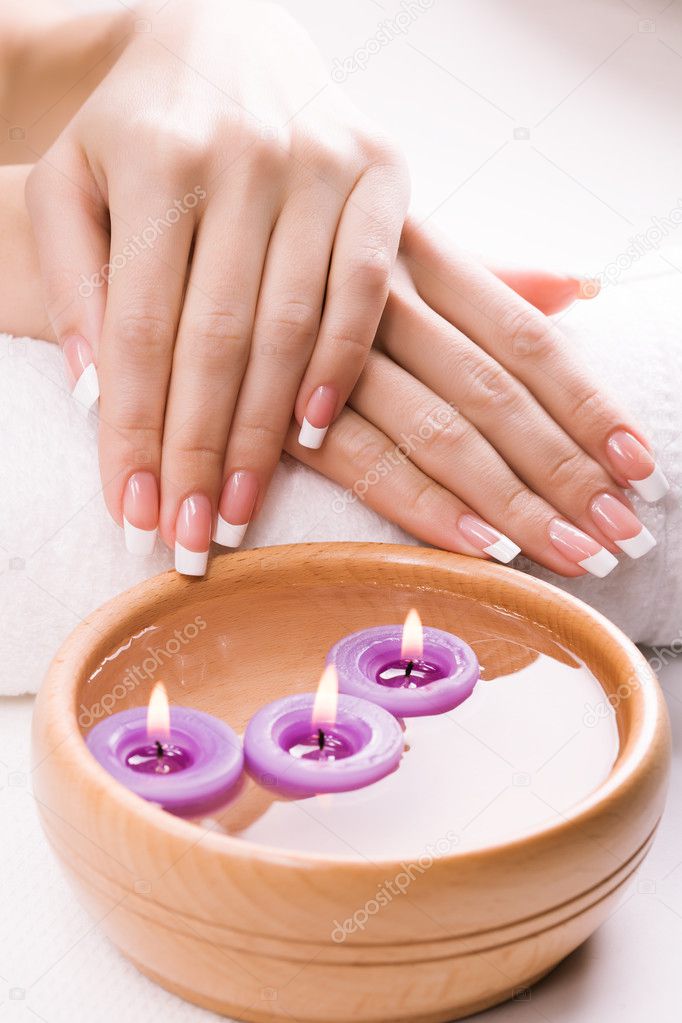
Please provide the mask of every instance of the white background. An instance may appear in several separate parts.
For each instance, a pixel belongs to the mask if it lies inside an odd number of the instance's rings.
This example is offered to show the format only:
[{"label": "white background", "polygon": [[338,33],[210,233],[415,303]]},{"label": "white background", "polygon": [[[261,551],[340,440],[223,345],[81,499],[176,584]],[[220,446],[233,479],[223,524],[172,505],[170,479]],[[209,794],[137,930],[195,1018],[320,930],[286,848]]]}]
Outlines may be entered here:
[{"label": "white background", "polygon": [[[597,272],[627,250],[630,241],[682,203],[682,2],[678,0],[435,0],[404,33],[369,58],[366,69],[351,74],[343,87],[403,145],[412,167],[414,206],[472,249],[510,261],[543,263],[578,272]],[[28,738],[31,700],[0,700],[0,818],[4,824],[0,855],[3,912],[0,916],[0,1022],[45,1020],[50,1023],[144,1019],[197,1022],[216,1018],[176,999],[141,977],[112,947],[74,901],[41,837],[31,796]],[[532,992],[531,1000],[512,1002],[479,1018],[497,1023],[574,1023],[597,1020],[601,1023],[679,1023],[679,957],[682,941],[681,764],[677,753],[671,795],[659,838],[635,885],[601,930]],[[387,0],[292,0],[286,5],[308,26],[332,67],[366,48],[384,20],[393,21],[401,4]],[[672,717],[676,750],[682,742],[682,665],[674,661],[662,674]],[[655,257],[668,272],[680,255],[667,247],[681,240],[673,227],[664,237]]]}]

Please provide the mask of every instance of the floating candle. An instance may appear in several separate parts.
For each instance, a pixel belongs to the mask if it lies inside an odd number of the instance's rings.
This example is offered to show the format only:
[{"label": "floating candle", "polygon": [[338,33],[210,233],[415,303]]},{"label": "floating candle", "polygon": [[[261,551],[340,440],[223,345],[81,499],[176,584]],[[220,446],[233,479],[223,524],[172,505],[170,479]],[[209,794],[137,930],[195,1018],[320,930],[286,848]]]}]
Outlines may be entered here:
[{"label": "floating candle", "polygon": [[401,759],[404,744],[401,728],[395,719],[380,707],[365,700],[338,695],[337,678],[333,665],[328,665],[323,674],[317,695],[301,694],[282,698],[261,709],[249,722],[244,738],[245,763],[255,780],[288,795],[305,796],[323,793],[349,791],[369,785],[395,770]]},{"label": "floating candle", "polygon": [[[560,649],[545,640],[545,653],[493,639],[476,646],[489,678],[476,686],[470,698],[449,714],[406,718],[405,742],[409,747],[396,771],[366,789],[341,793],[327,799],[282,800],[245,789],[219,820],[226,833],[272,849],[355,860],[359,864],[389,860],[418,863],[427,858],[509,842],[547,824],[563,826],[573,804],[585,798],[607,778],[620,749],[615,714],[598,680],[582,662],[563,656]],[[502,615],[490,612],[501,630],[514,628]]]},{"label": "floating candle", "polygon": [[380,626],[359,631],[342,638],[330,651],[327,660],[336,666],[341,693],[369,700],[399,717],[411,717],[439,714],[453,709],[471,695],[480,673],[478,661],[472,649],[458,637],[434,628],[423,629],[417,611],[411,610],[403,626]]},{"label": "floating candle", "polygon": [[86,744],[95,758],[116,780],[146,800],[157,803],[165,810],[183,817],[201,816],[224,804],[243,771],[243,751],[238,737],[227,724],[203,712],[184,707],[169,708],[164,686],[158,682],[153,690],[148,709],[134,708],[117,713],[96,725],[86,737]]}]

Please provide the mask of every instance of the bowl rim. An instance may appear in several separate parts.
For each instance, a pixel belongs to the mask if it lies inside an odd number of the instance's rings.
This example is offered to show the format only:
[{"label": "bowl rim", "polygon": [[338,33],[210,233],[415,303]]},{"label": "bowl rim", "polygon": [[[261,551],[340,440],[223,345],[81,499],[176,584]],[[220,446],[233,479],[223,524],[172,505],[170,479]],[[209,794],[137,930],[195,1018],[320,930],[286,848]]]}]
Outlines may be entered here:
[{"label": "bowl rim", "polygon": [[[164,831],[169,839],[202,846],[219,857],[255,860],[272,865],[309,869],[334,867],[356,874],[397,870],[406,859],[366,859],[288,850],[206,829],[197,841],[197,823],[177,817],[150,804],[113,780],[106,770],[90,755],[78,723],[76,700],[89,653],[102,647],[112,632],[110,624],[122,617],[129,619],[149,607],[162,586],[165,598],[206,590],[206,600],[218,595],[210,592],[227,569],[246,567],[256,558],[262,570],[264,558],[281,570],[283,557],[294,567],[297,563],[309,566],[316,556],[334,560],[368,557],[425,568],[446,570],[454,578],[476,574],[482,587],[488,579],[508,591],[517,587],[540,597],[549,596],[561,606],[585,616],[623,650],[633,664],[638,681],[625,699],[634,699],[639,714],[625,745],[620,738],[618,756],[608,776],[590,793],[562,813],[562,819],[524,831],[507,840],[446,853],[435,860],[443,868],[488,860],[540,848],[547,841],[559,841],[577,829],[587,829],[607,800],[625,796],[655,757],[654,748],[670,742],[670,730],[666,706],[654,671],[632,641],[612,622],[575,596],[544,580],[483,559],[418,546],[348,541],[280,545],[229,552],[213,559],[204,578],[183,577],[172,569],[141,582],[101,605],[78,625],[61,644],[48,669],[36,703],[33,720],[49,717],[55,731],[53,748],[40,763],[55,752],[71,759],[82,780],[135,818],[141,826]],[[56,701],[62,712],[58,716],[51,705]]]}]

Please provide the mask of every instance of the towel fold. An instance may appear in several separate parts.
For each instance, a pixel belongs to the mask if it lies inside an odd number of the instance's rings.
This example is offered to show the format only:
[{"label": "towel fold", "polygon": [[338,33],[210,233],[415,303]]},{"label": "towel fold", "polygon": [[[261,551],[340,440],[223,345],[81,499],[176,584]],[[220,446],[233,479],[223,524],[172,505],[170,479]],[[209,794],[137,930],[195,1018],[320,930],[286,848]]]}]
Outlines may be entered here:
[{"label": "towel fold", "polygon": [[[97,462],[96,421],[84,419],[72,401],[65,384],[61,356],[56,347],[45,342],[0,336],[0,404],[2,504],[0,508],[0,612],[3,618],[0,645],[0,696],[36,691],[58,645],[83,617],[109,598],[137,582],[172,566],[172,555],[159,543],[156,554],[141,560],[126,554],[121,531],[110,519],[101,494]],[[635,641],[660,645],[682,640],[682,515],[678,499],[681,478],[682,414],[682,293],[677,272],[648,274],[644,263],[638,265],[637,278],[608,288],[593,302],[577,304],[562,317],[561,326],[605,383],[649,434],[671,486],[670,495],[653,507],[635,499],[639,516],[659,541],[657,548],[637,562],[622,555],[618,569],[604,579],[563,580],[520,557],[515,565],[571,591],[608,616]],[[248,531],[245,547],[322,540],[356,540],[413,543],[417,542],[357,501],[338,514],[340,488],[286,456],[278,469],[261,515]]]}]

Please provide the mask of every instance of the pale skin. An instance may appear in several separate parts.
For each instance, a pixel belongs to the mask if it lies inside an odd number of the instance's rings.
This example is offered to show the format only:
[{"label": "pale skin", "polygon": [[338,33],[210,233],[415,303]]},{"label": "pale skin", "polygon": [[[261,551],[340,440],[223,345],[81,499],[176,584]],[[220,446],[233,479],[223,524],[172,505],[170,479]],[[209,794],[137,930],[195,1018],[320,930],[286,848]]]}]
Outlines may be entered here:
[{"label": "pale skin", "polygon": [[[243,515],[256,515],[282,449],[360,494],[365,502],[428,544],[485,557],[471,518],[511,538],[529,557],[564,576],[584,574],[579,561],[594,551],[557,539],[557,520],[573,525],[598,548],[620,553],[602,495],[619,504],[621,538],[639,526],[621,489],[629,480],[646,476],[653,464],[646,439],[577,362],[558,328],[539,311],[554,312],[577,296],[579,281],[538,273],[495,275],[414,223],[403,224],[408,195],[403,163],[392,147],[335,98],[322,109],[312,104],[299,128],[288,130],[283,158],[280,141],[252,134],[249,119],[231,121],[214,86],[201,87],[146,34],[124,46],[101,28],[83,61],[102,81],[63,127],[54,112],[40,145],[49,147],[45,163],[4,169],[1,190],[0,329],[64,341],[74,334],[91,339],[100,382],[100,454],[105,496],[112,516],[122,524],[126,482],[141,470],[160,487],[160,532],[170,546],[176,540],[179,511],[190,495],[205,500],[207,532],[236,474],[242,478]],[[249,61],[236,48],[224,91],[262,107],[262,123],[282,124],[315,84],[292,71],[298,60],[319,70],[298,27],[266,7],[283,61],[272,80],[273,53],[261,53],[269,75],[263,82],[255,56],[265,33],[242,21],[230,25],[242,41],[251,40]],[[206,181],[201,209],[193,207],[85,299],[78,292],[78,281],[97,272],[148,217],[162,217],[169,196],[184,196]],[[163,28],[174,49],[185,44],[187,62],[214,76],[222,74],[211,33],[196,30],[180,1]],[[331,426],[319,451],[300,446],[298,434],[312,395],[321,385],[332,388]],[[640,468],[615,457],[610,439],[625,431],[641,449]],[[149,105],[135,85],[152,74],[156,99]],[[405,435],[416,437],[403,458],[394,456]],[[32,235],[22,193],[27,179]],[[392,453],[389,473],[375,470]]]}]

